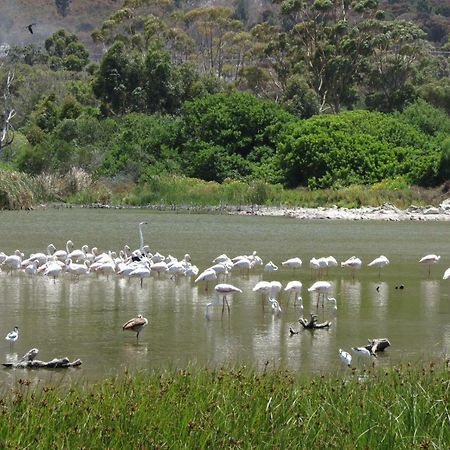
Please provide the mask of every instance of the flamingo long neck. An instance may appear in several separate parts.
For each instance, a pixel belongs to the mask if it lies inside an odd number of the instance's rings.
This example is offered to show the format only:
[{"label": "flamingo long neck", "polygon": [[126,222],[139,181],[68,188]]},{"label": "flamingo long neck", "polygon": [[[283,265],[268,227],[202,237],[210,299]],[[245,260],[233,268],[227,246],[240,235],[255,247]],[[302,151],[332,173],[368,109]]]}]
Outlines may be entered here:
[{"label": "flamingo long neck", "polygon": [[139,228],[140,244],[140,250],[143,255],[144,249],[144,241],[142,227],[143,224],[139,224]]}]

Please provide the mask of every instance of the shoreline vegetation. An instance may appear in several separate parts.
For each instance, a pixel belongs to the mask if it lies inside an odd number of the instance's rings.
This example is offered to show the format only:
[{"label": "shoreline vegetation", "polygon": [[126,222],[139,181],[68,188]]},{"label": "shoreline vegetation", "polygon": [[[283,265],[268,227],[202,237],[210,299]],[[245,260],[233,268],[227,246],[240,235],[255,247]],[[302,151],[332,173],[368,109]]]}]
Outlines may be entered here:
[{"label": "shoreline vegetation", "polygon": [[285,216],[300,219],[337,219],[360,220],[368,219],[397,221],[402,220],[450,220],[450,190],[447,184],[433,189],[379,184],[371,186],[356,185],[340,189],[309,190],[305,188],[289,189],[259,181],[251,182],[228,180],[222,183],[212,182],[181,176],[155,175],[150,182],[138,185],[123,181],[113,181],[94,180],[91,175],[80,169],[73,169],[63,176],[49,175],[32,176],[13,171],[0,170],[0,210],[29,210],[37,208],[62,207],[128,208],[134,207],[206,213],[219,213]]},{"label": "shoreline vegetation", "polygon": [[366,368],[341,367],[334,374],[304,376],[282,368],[271,370],[267,363],[262,371],[246,367],[209,369],[193,368],[126,374],[89,385],[82,382],[73,382],[69,385],[36,385],[24,375],[0,400],[2,448],[128,448],[281,448],[444,449],[450,440],[449,399],[450,387],[449,358],[436,362],[401,365],[387,369],[368,364]]}]

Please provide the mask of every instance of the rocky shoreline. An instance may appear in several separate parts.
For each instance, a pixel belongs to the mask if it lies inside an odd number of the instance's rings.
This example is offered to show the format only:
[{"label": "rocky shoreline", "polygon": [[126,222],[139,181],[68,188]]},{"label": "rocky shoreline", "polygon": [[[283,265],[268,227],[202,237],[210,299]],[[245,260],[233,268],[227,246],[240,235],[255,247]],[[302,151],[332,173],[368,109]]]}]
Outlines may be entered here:
[{"label": "rocky shoreline", "polygon": [[373,220],[396,221],[410,220],[421,221],[450,221],[450,199],[446,199],[438,206],[427,206],[423,207],[411,206],[404,210],[400,209],[389,203],[376,207],[345,208],[336,206],[308,208],[304,207],[267,206],[253,205],[247,205],[235,206],[227,205],[203,207],[188,205],[160,205],[130,206],[116,206],[101,204],[94,204],[81,206],[85,208],[126,209],[130,208],[143,209],[149,209],[161,211],[175,211],[193,213],[217,213],[264,216],[279,216],[310,220],[317,219],[344,220]]},{"label": "rocky shoreline", "polygon": [[239,214],[249,214],[265,216],[282,216],[291,217],[297,219],[320,219],[343,220],[373,220],[396,221],[410,220],[425,221],[450,221],[450,199],[443,202],[439,207],[429,206],[423,207],[411,206],[405,210],[400,209],[391,204],[387,204],[377,207],[343,208],[335,206],[329,207],[306,208],[300,207],[291,208],[277,207],[255,207],[240,211]]}]

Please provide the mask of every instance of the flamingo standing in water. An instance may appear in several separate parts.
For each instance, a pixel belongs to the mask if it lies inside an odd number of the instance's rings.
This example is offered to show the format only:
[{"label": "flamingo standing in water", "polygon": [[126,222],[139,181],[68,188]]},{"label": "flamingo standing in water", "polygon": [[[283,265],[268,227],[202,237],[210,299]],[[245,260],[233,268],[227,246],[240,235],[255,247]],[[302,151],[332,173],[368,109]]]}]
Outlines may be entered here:
[{"label": "flamingo standing in water", "polygon": [[287,305],[292,292],[294,295],[294,307],[299,300],[301,306],[302,304],[302,298],[300,294],[302,288],[302,284],[301,282],[296,280],[291,280],[293,281],[288,282],[285,288],[284,287],[284,291],[289,293],[289,295],[287,301]]},{"label": "flamingo standing in water", "polygon": [[220,297],[222,294],[222,317],[223,317],[225,306],[226,305],[229,313],[230,313],[230,309],[227,298],[227,294],[238,293],[242,293],[241,289],[231,284],[225,283],[221,283],[214,286],[215,294],[213,300],[206,305],[205,317],[209,320],[209,307],[214,305],[220,303]]},{"label": "flamingo standing in water", "polygon": [[433,254],[429,254],[422,257],[419,261],[419,263],[424,264],[428,264],[428,277],[430,277],[431,269],[431,264],[433,264],[437,263],[440,259],[440,255]]},{"label": "flamingo standing in water", "polygon": [[370,267],[378,267],[379,271],[379,279],[381,275],[381,268],[384,267],[390,263],[389,259],[385,256],[384,255],[380,255],[380,256],[376,258],[367,265]]},{"label": "flamingo standing in water", "polygon": [[320,299],[321,295],[322,297],[322,308],[324,305],[324,300],[326,295],[331,287],[331,283],[327,281],[316,281],[313,285],[308,288],[308,292],[317,292],[318,296],[317,297],[317,301],[316,308],[318,308]]}]

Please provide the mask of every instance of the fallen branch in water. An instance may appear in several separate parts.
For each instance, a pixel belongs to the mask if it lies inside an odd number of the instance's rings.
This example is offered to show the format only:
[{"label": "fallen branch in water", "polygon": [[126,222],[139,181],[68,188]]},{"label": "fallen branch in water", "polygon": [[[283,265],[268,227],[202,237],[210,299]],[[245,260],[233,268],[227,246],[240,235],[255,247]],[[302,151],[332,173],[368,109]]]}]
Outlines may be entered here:
[{"label": "fallen branch in water", "polygon": [[313,314],[311,314],[309,321],[303,317],[299,319],[299,323],[306,329],[311,329],[326,328],[330,327],[331,323],[330,321],[323,322],[321,323],[317,323],[317,315]]},{"label": "fallen branch in water", "polygon": [[37,348],[33,348],[24,355],[19,361],[15,362],[7,363],[3,363],[3,366],[10,368],[60,368],[75,367],[81,365],[82,362],[79,358],[71,362],[68,357],[59,358],[55,358],[47,362],[38,360],[35,359],[39,351]]}]

